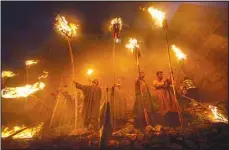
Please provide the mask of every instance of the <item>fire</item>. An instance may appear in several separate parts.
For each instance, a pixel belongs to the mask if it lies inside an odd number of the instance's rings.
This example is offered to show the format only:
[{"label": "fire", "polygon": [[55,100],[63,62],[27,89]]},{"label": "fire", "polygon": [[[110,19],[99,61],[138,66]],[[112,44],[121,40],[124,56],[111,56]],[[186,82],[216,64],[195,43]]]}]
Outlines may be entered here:
[{"label": "fire", "polygon": [[48,76],[48,72],[44,71],[43,72],[43,76],[42,74],[39,78],[38,76],[39,81],[41,79],[46,79]]},{"label": "fire", "polygon": [[88,69],[87,73],[89,76],[95,71],[93,69]]},{"label": "fire", "polygon": [[161,28],[163,26],[163,22],[165,18],[165,13],[156,9],[152,7],[150,7],[149,6],[148,11],[153,19],[155,20],[156,25],[160,26]]},{"label": "fire", "polygon": [[126,44],[126,48],[130,49],[131,51],[132,52],[133,52],[135,48],[139,48],[139,45],[137,40],[132,38],[131,37],[128,44]]},{"label": "fire", "polygon": [[31,85],[28,84],[24,86],[20,87],[6,87],[6,88],[2,90],[2,97],[5,98],[14,98],[27,97],[32,94],[44,88],[45,87],[45,83],[41,82],[36,82],[35,84]]},{"label": "fire", "polygon": [[9,78],[15,76],[15,75],[16,74],[11,71],[2,71],[2,77],[5,78],[3,77]]},{"label": "fire", "polygon": [[215,122],[221,122],[228,123],[228,119],[225,118],[222,114],[218,113],[217,108],[216,106],[209,105],[209,109],[210,109],[213,115],[212,120]]},{"label": "fire", "polygon": [[78,25],[76,25],[72,23],[68,23],[68,22],[65,18],[64,16],[57,15],[56,19],[55,17],[56,21],[55,26],[56,31],[62,35],[63,37],[67,37],[68,38],[73,37],[77,35]]},{"label": "fire", "polygon": [[[40,124],[32,128],[25,129],[25,130],[17,134],[12,137],[14,139],[18,139],[31,138],[35,136],[35,134],[36,136],[39,131],[40,133],[41,128],[43,125],[43,123]],[[18,131],[23,129],[27,127],[24,125],[20,126],[15,126],[11,129],[7,127],[3,128],[2,131],[2,138],[5,138],[13,134]]]},{"label": "fire", "polygon": [[171,47],[173,51],[174,51],[176,55],[179,60],[183,60],[181,59],[185,60],[187,57],[179,48],[174,45],[171,46]]},{"label": "fire", "polygon": [[111,32],[113,29],[113,25],[115,24],[119,24],[120,26],[120,32],[122,29],[122,19],[120,18],[116,18],[112,19],[110,23],[110,28],[109,26]]},{"label": "fire", "polygon": [[38,60],[27,60],[25,63],[26,66],[30,66],[38,63]]}]

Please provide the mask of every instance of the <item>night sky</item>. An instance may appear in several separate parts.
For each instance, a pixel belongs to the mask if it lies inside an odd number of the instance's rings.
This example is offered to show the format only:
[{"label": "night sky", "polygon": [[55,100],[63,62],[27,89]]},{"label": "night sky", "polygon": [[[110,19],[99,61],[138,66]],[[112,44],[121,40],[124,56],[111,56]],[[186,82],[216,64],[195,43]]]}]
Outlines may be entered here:
[{"label": "night sky", "polygon": [[[122,16],[125,21],[130,25],[137,13],[139,13],[139,7],[147,2],[76,2],[47,2],[43,1],[37,2],[28,2],[1,2],[1,34],[2,32],[1,51],[2,63],[6,66],[19,66],[23,64],[24,56],[19,55],[20,59],[20,62],[12,60],[12,56],[21,52],[22,53],[27,55],[31,55],[35,52],[40,50],[41,45],[50,38],[53,34],[57,34],[53,30],[53,25],[55,16],[60,13],[67,16],[71,16],[83,25],[83,29],[82,30],[83,34],[101,34],[101,26],[103,22],[113,16]],[[168,9],[169,19],[171,19],[176,10],[179,6],[181,2],[176,2],[172,4],[170,3],[170,8]],[[218,3],[214,2],[209,3],[202,3],[202,5],[209,5],[226,6],[227,2]],[[201,2],[193,2],[199,4]],[[154,3],[160,3],[159,1]]]}]

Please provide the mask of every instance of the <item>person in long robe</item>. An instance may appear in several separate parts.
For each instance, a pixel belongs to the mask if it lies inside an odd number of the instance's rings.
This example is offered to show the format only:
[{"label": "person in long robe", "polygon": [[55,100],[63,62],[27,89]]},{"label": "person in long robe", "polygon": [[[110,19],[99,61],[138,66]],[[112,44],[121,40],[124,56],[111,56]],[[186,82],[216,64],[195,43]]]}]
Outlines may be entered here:
[{"label": "person in long robe", "polygon": [[156,74],[157,79],[153,81],[153,86],[156,94],[158,98],[159,105],[159,109],[161,113],[165,120],[165,118],[166,114],[170,112],[175,113],[173,112],[178,113],[179,105],[177,108],[175,98],[171,87],[172,81],[171,82],[171,77],[167,78],[163,78],[163,73],[162,71],[158,71]]},{"label": "person in long robe", "polygon": [[145,76],[144,72],[140,72],[137,80],[135,83],[135,91],[136,97],[133,110],[134,118],[134,123],[135,127],[142,131],[143,130],[145,129],[145,126],[150,125],[152,122],[152,118],[151,120],[153,109],[153,107],[151,94],[149,89],[145,82],[144,78]]},{"label": "person in long robe", "polygon": [[112,87],[111,100],[111,105],[112,123],[114,130],[115,130],[126,121],[126,101],[124,93],[122,89],[122,81],[123,80],[119,79],[116,84]]},{"label": "person in long robe", "polygon": [[82,113],[84,121],[84,127],[87,128],[91,128],[94,130],[98,130],[99,111],[100,109],[101,92],[101,89],[99,85],[99,81],[96,79],[92,81],[92,85],[82,85],[79,83],[74,81],[76,88],[81,89],[84,95],[83,108]]}]

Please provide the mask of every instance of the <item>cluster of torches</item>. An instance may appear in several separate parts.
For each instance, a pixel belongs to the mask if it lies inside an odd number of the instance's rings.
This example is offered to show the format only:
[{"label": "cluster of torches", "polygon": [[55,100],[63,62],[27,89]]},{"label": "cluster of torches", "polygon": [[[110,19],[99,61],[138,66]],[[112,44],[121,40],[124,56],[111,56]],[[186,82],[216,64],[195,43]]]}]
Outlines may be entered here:
[{"label": "cluster of torches", "polygon": [[[44,89],[45,85],[45,83],[41,82],[37,82],[33,84],[26,84],[25,86],[17,87],[7,87],[4,89],[2,89],[2,97],[7,99],[8,98],[20,98],[27,97],[32,94],[33,94],[38,91]],[[71,38],[76,36],[77,34],[78,26],[80,25],[76,25],[67,21],[64,16],[58,15],[57,14],[55,26],[56,31],[64,37],[67,38]],[[163,22],[165,18],[165,13],[159,10],[149,6],[148,11],[154,20],[156,25],[160,27],[163,27]],[[223,122],[228,123],[228,120],[221,114],[217,112],[217,107],[209,105],[209,109],[211,110],[212,114],[210,118],[213,122]],[[26,130],[14,136],[13,138],[17,139],[18,138],[32,138],[35,134],[37,132],[40,130],[41,126],[38,127]],[[128,49],[133,53],[135,49],[140,47],[136,38],[130,38],[128,42],[125,46]],[[13,133],[25,127],[26,126],[15,126],[13,129],[5,128],[2,131],[2,138],[8,137],[9,136]],[[179,61],[180,60],[184,60],[188,57],[175,45],[171,45],[171,49],[175,54]],[[119,30],[123,29],[122,28],[122,22],[121,18],[115,18],[111,20],[109,28],[112,29],[113,25],[118,23],[119,25]],[[2,71],[2,78],[11,78],[15,76],[16,75],[14,72],[10,71]],[[28,68],[38,63],[40,61],[34,60],[29,60],[25,62],[25,64]],[[44,79],[48,77],[48,73],[49,72],[43,71],[43,75],[39,76],[38,78],[39,80]],[[87,74],[89,78],[90,78],[94,71],[94,70],[90,68],[90,69],[87,70]],[[146,10],[144,7],[142,10]]]},{"label": "cluster of torches", "polygon": [[[36,92],[41,90],[44,89],[45,85],[45,83],[43,82],[37,82],[33,84],[27,84],[23,86],[17,87],[6,87],[1,91],[3,99],[4,98],[23,98],[27,97],[32,94],[36,93]],[[10,78],[15,76],[16,74],[11,71],[3,71],[2,74],[2,78]],[[31,66],[36,64],[39,62],[36,60],[27,60],[25,63],[26,67],[31,67]],[[38,77],[39,80],[44,79],[48,77],[48,72],[44,71],[42,72],[45,73]]]}]

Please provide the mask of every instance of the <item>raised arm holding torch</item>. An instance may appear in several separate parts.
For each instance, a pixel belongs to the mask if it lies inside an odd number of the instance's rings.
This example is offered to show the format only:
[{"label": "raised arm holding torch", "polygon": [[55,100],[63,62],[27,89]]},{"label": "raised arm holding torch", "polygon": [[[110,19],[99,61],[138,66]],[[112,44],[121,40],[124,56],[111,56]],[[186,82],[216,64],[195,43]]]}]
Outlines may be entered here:
[{"label": "raised arm holding torch", "polygon": [[[155,22],[156,25],[160,27],[165,31],[165,35],[167,44],[167,51],[168,55],[169,67],[171,73],[173,72],[171,62],[170,52],[170,48],[168,38],[168,28],[167,19],[165,17],[165,13],[159,10],[152,7],[150,7],[149,6],[148,11],[150,14],[152,18]],[[179,117],[179,118],[181,125],[181,127],[183,123],[181,114],[179,106],[176,95],[174,84],[174,79],[173,74],[171,74],[172,78],[171,83],[172,81],[172,88],[174,96],[177,109]]]}]

